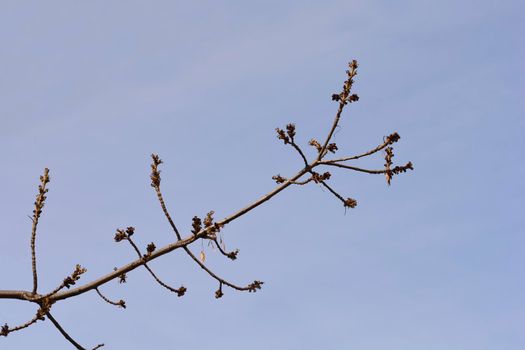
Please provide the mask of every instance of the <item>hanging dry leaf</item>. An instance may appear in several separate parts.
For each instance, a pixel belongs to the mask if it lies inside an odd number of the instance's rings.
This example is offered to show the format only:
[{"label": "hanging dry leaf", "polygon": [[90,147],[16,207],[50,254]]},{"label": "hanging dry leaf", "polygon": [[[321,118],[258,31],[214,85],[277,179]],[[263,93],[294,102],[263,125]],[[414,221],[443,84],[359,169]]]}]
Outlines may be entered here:
[{"label": "hanging dry leaf", "polygon": [[206,258],[204,251],[201,250],[200,255],[200,259],[202,263],[204,263]]}]

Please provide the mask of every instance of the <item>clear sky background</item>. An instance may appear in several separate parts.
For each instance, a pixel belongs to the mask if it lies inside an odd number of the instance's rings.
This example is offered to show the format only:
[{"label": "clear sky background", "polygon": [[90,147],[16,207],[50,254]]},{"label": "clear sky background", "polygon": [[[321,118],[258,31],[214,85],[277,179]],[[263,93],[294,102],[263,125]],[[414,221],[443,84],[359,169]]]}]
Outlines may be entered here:
[{"label": "clear sky background", "polygon": [[[329,97],[341,89],[347,62],[355,57],[361,63],[354,90],[362,99],[348,108],[335,138],[344,156],[373,148],[394,130],[403,137],[395,147],[396,162],[413,161],[416,171],[395,178],[389,188],[384,177],[334,171],[330,183],[344,195],[358,199],[358,208],[349,211],[318,185],[289,189],[270,202],[224,229],[227,247],[240,249],[239,260],[231,262],[205,246],[209,264],[226,277],[242,285],[256,279],[267,282],[259,293],[240,293],[226,289],[222,300],[213,298],[218,285],[178,251],[151,264],[166,282],[188,287],[187,295],[180,299],[158,286],[142,268],[133,272],[124,286],[113,282],[101,289],[109,298],[127,300],[127,310],[113,308],[91,293],[55,305],[53,314],[85,348],[104,342],[107,349],[211,349],[520,350],[525,349],[524,196],[524,18],[523,1],[88,1],[2,1],[0,5],[0,289],[31,289],[30,219],[38,178],[44,167],[50,167],[52,180],[37,239],[41,291],[51,290],[79,263],[88,268],[85,283],[135,258],[129,246],[112,241],[116,227],[135,226],[141,247],[154,240],[158,247],[174,240],[149,184],[149,154],[157,151],[165,161],[162,185],[169,208],[180,227],[188,234],[192,217],[215,209],[217,219],[228,215],[275,187],[271,175],[292,175],[302,164],[294,152],[276,139],[274,129],[295,122],[298,140],[306,149],[309,138],[325,136],[337,107]],[[0,339],[1,350],[72,348],[49,322],[41,322],[25,331]],[[29,303],[0,300],[0,323],[21,324],[33,316],[36,309]],[[361,164],[381,168],[384,162],[381,155]]]}]

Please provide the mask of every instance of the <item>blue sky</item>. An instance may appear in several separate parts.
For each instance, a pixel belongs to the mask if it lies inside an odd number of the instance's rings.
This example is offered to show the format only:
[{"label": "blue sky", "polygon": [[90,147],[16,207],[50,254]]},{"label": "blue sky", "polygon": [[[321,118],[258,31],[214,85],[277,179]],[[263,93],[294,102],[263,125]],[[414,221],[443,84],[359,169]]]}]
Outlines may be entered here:
[{"label": "blue sky", "polygon": [[[179,299],[156,285],[145,271],[135,270],[126,285],[111,283],[102,289],[110,298],[127,300],[127,310],[113,309],[92,293],[55,305],[54,316],[86,348],[104,341],[107,349],[181,348],[220,349],[511,350],[524,349],[525,287],[523,270],[524,220],[520,215],[525,189],[523,183],[524,82],[523,5],[520,1],[234,1],[185,3],[172,1],[46,1],[2,1],[0,8],[0,184],[0,263],[3,267],[0,289],[31,289],[30,219],[38,178],[44,167],[50,167],[52,180],[37,239],[41,291],[53,289],[79,263],[89,269],[83,280],[89,281],[135,258],[129,247],[112,242],[116,227],[136,226],[136,239],[142,246],[153,241],[159,246],[174,240],[149,184],[149,155],[156,151],[164,160],[162,189],[177,224],[189,233],[192,217],[214,209],[218,218],[225,217],[273,188],[272,174],[292,175],[301,165],[300,158],[276,139],[274,129],[295,122],[299,143],[325,136],[337,107],[329,97],[341,87],[347,62],[354,58],[361,62],[354,90],[362,99],[348,108],[335,138],[342,155],[359,153],[380,143],[383,136],[397,130],[402,138],[395,148],[396,162],[413,161],[416,171],[395,178],[389,188],[383,177],[334,171],[331,183],[343,194],[358,199],[358,208],[346,211],[331,195],[316,185],[288,189],[269,203],[229,225],[223,232],[227,247],[241,249],[237,262],[226,261],[206,246],[207,262],[224,276],[241,284],[257,279],[267,282],[258,294],[227,291],[221,301],[213,298],[217,285],[179,252],[151,263],[165,282],[188,287],[187,295]],[[48,321],[0,340],[1,349],[71,348]],[[33,305],[1,300],[0,321],[15,325],[34,316]],[[380,168],[385,161],[379,156],[359,164]]]}]

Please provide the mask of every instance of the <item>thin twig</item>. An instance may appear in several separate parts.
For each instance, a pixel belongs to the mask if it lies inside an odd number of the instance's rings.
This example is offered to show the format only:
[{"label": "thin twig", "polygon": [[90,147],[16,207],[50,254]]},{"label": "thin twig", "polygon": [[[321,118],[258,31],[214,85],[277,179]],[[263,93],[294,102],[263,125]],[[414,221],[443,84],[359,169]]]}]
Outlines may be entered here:
[{"label": "thin twig", "polygon": [[79,280],[81,275],[87,271],[87,270],[78,264],[77,264],[74,271],[73,271],[71,275],[66,277],[59,286],[57,286],[54,290],[47,294],[43,295],[37,295],[30,301],[38,302],[44,299],[47,299],[54,295],[64,288],[69,288],[71,285],[75,285],[76,281],[78,281]]},{"label": "thin twig", "polygon": [[301,149],[295,142],[296,141],[292,141],[291,144],[297,151],[301,157],[303,161],[305,166],[308,166],[308,161],[306,157]]},{"label": "thin twig", "polygon": [[[79,350],[86,350],[86,349],[76,342],[63,328],[58,322],[50,313],[51,312],[47,312],[46,314],[49,319],[61,334],[74,346]],[[97,349],[105,345],[103,344],[99,344],[92,350]]]},{"label": "thin twig", "polygon": [[237,256],[239,252],[239,249],[229,252],[225,251],[221,245],[218,241],[217,238],[214,238],[213,241],[217,246],[220,253],[225,256],[232,260],[236,260]]},{"label": "thin twig", "polygon": [[102,294],[98,288],[95,288],[96,291],[99,296],[106,302],[112,305],[122,307],[122,308],[126,308],[126,306],[124,300],[119,300],[119,302],[115,302],[109,299]]},{"label": "thin twig", "polygon": [[340,195],[331,187],[324,181],[319,182],[333,194],[333,195],[344,203],[345,203],[345,199]]},{"label": "thin twig", "polygon": [[313,181],[313,178],[311,177],[306,180],[302,181],[296,181],[292,182],[293,184],[298,185],[303,185],[307,184],[312,181]]},{"label": "thin twig", "polygon": [[[343,87],[343,91],[338,95],[334,95],[339,101],[339,106],[331,128],[325,141],[319,152],[317,159],[319,161],[325,156],[327,147],[335,131],[339,124],[340,117],[345,106],[349,102],[348,98],[351,97],[350,94],[353,83],[353,79],[357,74],[357,63],[354,59],[349,65],[350,69],[351,70],[347,71],[348,78],[345,82]],[[357,100],[359,98],[356,96]]]},{"label": "thin twig", "polygon": [[180,234],[166,207],[164,199],[159,187],[155,187],[156,194],[160,204],[163,212],[176,235],[179,241],[182,239]]},{"label": "thin twig", "polygon": [[245,287],[241,287],[229,282],[226,280],[222,278],[217,275],[207,267],[190,251],[188,247],[184,247],[183,249],[187,252],[190,257],[205,271],[213,278],[222,283],[230,287],[239,291],[246,291],[251,290],[251,289],[250,285]]},{"label": "thin twig", "polygon": [[356,167],[343,164],[327,162],[322,161],[319,164],[325,165],[338,167],[366,173],[373,174],[384,174],[389,170],[384,169],[378,170],[373,170],[361,168]]},{"label": "thin twig", "polygon": [[38,188],[39,192],[36,197],[32,220],[31,240],[30,244],[31,248],[32,272],[33,276],[33,288],[32,293],[35,294],[37,293],[38,283],[37,266],[36,255],[36,238],[37,228],[38,222],[44,206],[47,191],[46,186],[50,181],[49,176],[49,169],[45,168],[44,173],[40,178],[40,184]]},{"label": "thin twig", "polygon": [[33,318],[30,320],[21,325],[10,328],[7,324],[1,327],[0,334],[0,336],[6,336],[10,333],[18,331],[26,328],[37,322],[37,321],[42,319],[42,315],[41,314],[40,309],[39,309]]},{"label": "thin twig", "polygon": [[139,249],[132,239],[129,236],[127,239],[130,244],[134,249],[138,255],[138,256],[142,258],[144,266],[151,275],[156,281],[158,284],[172,292],[176,293],[179,297],[184,295],[186,288],[182,286],[178,288],[174,288],[168,285],[161,280],[160,279],[147,264],[146,262],[148,257],[147,256],[143,256]]},{"label": "thin twig", "polygon": [[334,159],[324,161],[327,163],[331,163],[342,162],[346,161],[359,159],[373,154],[376,153],[391,144],[390,142],[384,142],[384,143],[371,150],[361,154],[349,157]]}]

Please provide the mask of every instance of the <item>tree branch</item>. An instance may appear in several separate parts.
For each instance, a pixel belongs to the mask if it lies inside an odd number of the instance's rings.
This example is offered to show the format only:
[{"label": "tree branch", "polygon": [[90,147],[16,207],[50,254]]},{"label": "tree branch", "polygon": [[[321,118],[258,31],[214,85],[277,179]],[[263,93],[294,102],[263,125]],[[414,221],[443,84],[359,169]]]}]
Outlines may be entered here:
[{"label": "tree branch", "polygon": [[[286,130],[276,129],[279,138],[286,144],[290,144],[298,152],[305,166],[289,179],[277,175],[272,178],[279,184],[272,190],[249,204],[217,222],[213,220],[213,211],[209,212],[203,222],[200,218],[194,216],[191,233],[187,237],[183,238],[168,210],[160,187],[161,179],[159,167],[162,162],[158,155],[152,153],[151,175],[151,185],[155,191],[163,213],[175,234],[177,240],[158,249],[152,242],[146,247],[147,254],[142,253],[131,237],[135,229],[129,226],[126,230],[118,229],[115,237],[115,241],[127,240],[138,255],[138,259],[132,261],[92,281],[71,289],[86,270],[79,265],[71,275],[66,277],[60,285],[47,294],[38,294],[38,281],[36,251],[36,236],[38,223],[46,198],[49,170],[45,169],[41,177],[32,218],[31,243],[31,254],[33,281],[32,291],[18,290],[0,290],[0,299],[12,299],[30,301],[40,306],[35,317],[22,325],[12,328],[6,324],[0,328],[0,335],[6,335],[11,332],[26,328],[47,316],[63,336],[78,349],[84,349],[67,333],[50,313],[51,306],[56,302],[74,297],[93,290],[105,301],[113,305],[125,307],[123,299],[114,303],[100,292],[99,287],[115,279],[123,280],[127,273],[143,265],[158,284],[180,296],[186,292],[186,288],[182,286],[176,289],[163,282],[149,266],[148,262],[181,248],[198,266],[219,283],[219,287],[215,294],[216,299],[223,296],[223,284],[236,290],[254,292],[261,288],[263,282],[256,280],[245,287],[236,285],[220,277],[204,264],[204,259],[199,260],[188,247],[199,239],[207,239],[217,244],[220,253],[235,261],[238,251],[227,252],[217,241],[217,235],[224,226],[253,210],[268,201],[291,185],[305,185],[309,183],[319,183],[331,193],[347,207],[354,208],[358,202],[351,198],[345,198],[326,183],[332,177],[328,171],[322,174],[313,171],[317,166],[327,165],[372,174],[386,174],[388,184],[392,176],[413,169],[412,163],[392,168],[393,149],[389,146],[399,140],[399,135],[394,133],[386,137],[384,143],[369,151],[355,156],[328,160],[322,160],[328,152],[335,153],[338,149],[337,145],[330,142],[339,123],[346,104],[358,101],[358,96],[351,93],[354,78],[357,73],[357,61],[350,62],[346,80],[341,93],[332,95],[332,99],[340,103],[328,134],[322,146],[314,138],[309,142],[318,152],[316,158],[310,162],[295,140],[295,124],[286,124]],[[386,148],[385,170],[373,170],[360,168],[341,163],[372,155]],[[299,181],[306,174],[312,174],[307,180]],[[104,344],[99,344],[94,349],[100,348]]]}]

